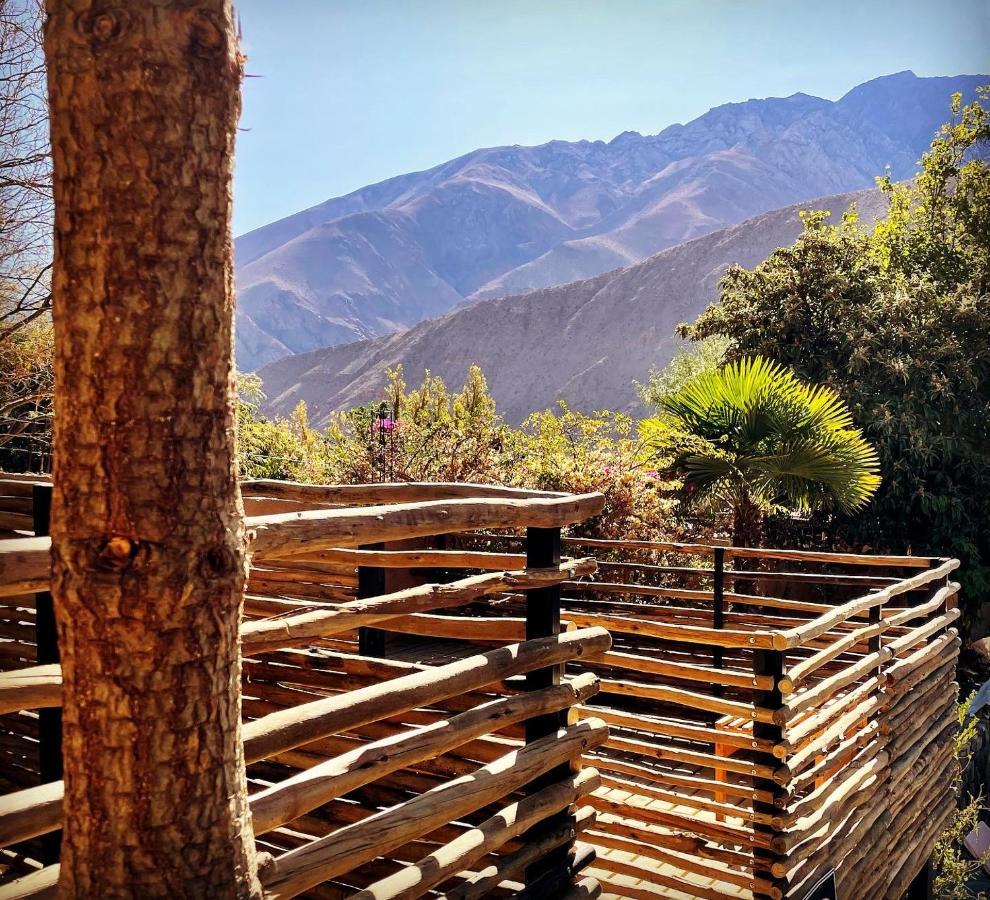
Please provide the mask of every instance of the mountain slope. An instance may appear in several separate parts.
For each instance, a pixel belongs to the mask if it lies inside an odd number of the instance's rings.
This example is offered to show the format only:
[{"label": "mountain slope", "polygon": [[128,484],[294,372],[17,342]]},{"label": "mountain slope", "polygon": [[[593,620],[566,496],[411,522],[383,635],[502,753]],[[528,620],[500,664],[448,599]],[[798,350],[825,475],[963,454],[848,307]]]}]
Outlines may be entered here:
[{"label": "mountain slope", "polygon": [[673,125],[650,137],[628,131],[609,142],[553,142],[537,147],[502,147],[479,150],[424,172],[404,175],[331,200],[240,237],[236,243],[238,295],[238,364],[250,370],[282,356],[402,329],[467,302],[573,281],[639,261],[663,249],[781,206],[867,186],[887,166],[895,178],[907,178],[948,110],[948,95],[957,90],[969,97],[987,77],[918,78],[906,71],[862,84],[835,102],[802,94],[719,106],[686,125]]},{"label": "mountain slope", "polygon": [[315,421],[324,422],[329,413],[378,398],[389,369],[402,364],[407,380],[417,382],[426,368],[452,384],[461,384],[471,363],[482,366],[501,413],[512,423],[563,398],[572,408],[588,411],[598,408],[636,410],[638,403],[633,381],[645,379],[650,368],[667,362],[675,347],[674,329],[679,322],[692,320],[716,297],[718,281],[728,264],[756,265],[777,247],[792,243],[802,229],[797,213],[807,206],[831,210],[834,221],[855,201],[862,220],[872,223],[887,205],[876,189],[830,197],[770,212],[666,250],[638,264],[584,280],[520,295],[482,301],[396,334],[289,357],[270,364],[261,370],[270,413],[286,414],[303,399]]}]

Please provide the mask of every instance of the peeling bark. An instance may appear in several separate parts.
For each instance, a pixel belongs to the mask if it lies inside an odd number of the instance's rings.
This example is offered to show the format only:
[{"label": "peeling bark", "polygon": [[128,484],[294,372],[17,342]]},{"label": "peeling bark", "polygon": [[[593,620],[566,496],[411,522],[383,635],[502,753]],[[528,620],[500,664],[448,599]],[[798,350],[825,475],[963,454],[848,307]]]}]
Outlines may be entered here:
[{"label": "peeling bark", "polygon": [[56,330],[54,496],[52,518],[53,581],[64,675],[65,826],[59,891],[61,897],[260,897],[247,797],[241,736],[238,634],[246,571],[242,509],[235,469],[232,343],[231,180],[241,69],[229,0],[48,0],[45,49],[48,64],[56,212],[53,316]]}]

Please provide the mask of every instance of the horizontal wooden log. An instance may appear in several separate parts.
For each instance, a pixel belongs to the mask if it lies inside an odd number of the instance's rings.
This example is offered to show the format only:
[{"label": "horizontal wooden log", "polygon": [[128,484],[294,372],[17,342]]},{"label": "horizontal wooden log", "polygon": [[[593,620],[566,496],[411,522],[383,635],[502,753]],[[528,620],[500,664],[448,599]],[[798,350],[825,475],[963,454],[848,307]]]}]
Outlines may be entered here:
[{"label": "horizontal wooden log", "polygon": [[320,485],[298,482],[264,479],[250,479],[241,481],[241,492],[246,496],[268,497],[303,502],[314,502],[347,505],[404,503],[426,501],[485,498],[520,499],[557,499],[572,496],[566,493],[531,490],[495,485],[461,482],[402,482],[334,485]]},{"label": "horizontal wooden log", "polygon": [[775,711],[760,708],[752,705],[661,684],[642,684],[637,682],[602,679],[602,693],[641,697],[656,701],[676,704],[695,709],[701,709],[721,714],[749,720],[773,723],[777,721]]},{"label": "horizontal wooden log", "polygon": [[882,681],[877,677],[871,677],[848,691],[826,702],[819,708],[807,711],[789,722],[786,734],[787,739],[794,748],[803,745],[810,737],[829,725],[832,721],[863,701],[868,696],[877,693],[882,686]]},{"label": "horizontal wooden log", "polygon": [[304,704],[244,724],[245,756],[249,762],[271,756],[329,734],[340,733],[356,726],[427,705],[443,698],[461,694],[534,669],[600,654],[609,648],[612,639],[604,629],[598,628],[571,632],[499,648],[436,668],[405,676],[380,684]]},{"label": "horizontal wooden log", "polygon": [[854,648],[858,643],[881,634],[887,629],[889,623],[881,622],[858,628],[837,639],[828,646],[790,667],[779,681],[780,690],[785,695],[793,692],[804,685],[809,677],[831,661]]},{"label": "horizontal wooden log", "polygon": [[503,846],[506,842],[575,802],[599,786],[599,775],[594,769],[587,769],[506,807],[493,816],[417,862],[353,895],[352,900],[414,900],[452,875],[469,868],[480,859]]},{"label": "horizontal wooden log", "polygon": [[898,656],[903,654],[938,632],[947,628],[961,616],[961,610],[957,608],[952,608],[945,613],[920,626],[913,629],[907,634],[891,642],[888,646],[893,655]]},{"label": "horizontal wooden log", "polygon": [[732,850],[713,844],[698,836],[675,833],[659,828],[642,827],[630,822],[619,816],[608,814],[600,814],[591,830],[606,833],[638,841],[647,846],[689,854],[699,859],[710,860],[734,867],[752,868],[753,858],[749,853]]},{"label": "horizontal wooden log", "polygon": [[603,788],[626,791],[633,795],[659,801],[674,806],[691,808],[729,818],[736,818],[747,824],[757,823],[771,825],[782,820],[779,816],[754,811],[751,805],[741,806],[734,803],[710,800],[697,793],[679,792],[606,774],[602,776]]},{"label": "horizontal wooden log", "polygon": [[16,879],[0,887],[0,900],[56,900],[59,865],[55,864],[45,867],[25,876]]},{"label": "horizontal wooden log", "polygon": [[48,664],[7,671],[0,673],[0,714],[22,710],[57,707],[61,705],[61,688],[62,682],[61,669],[58,664]]},{"label": "horizontal wooden log", "polygon": [[498,497],[483,499],[455,499],[352,508],[321,510],[293,514],[253,517],[245,520],[251,536],[251,551],[267,557],[283,556],[309,549],[356,547],[364,544],[458,532],[469,528],[560,527],[579,522],[598,514],[604,506],[604,496],[594,493],[557,498],[505,499]]},{"label": "horizontal wooden log", "polygon": [[379,627],[384,631],[406,634],[480,642],[510,642],[525,639],[526,625],[525,619],[513,617],[449,616],[433,614],[418,613],[418,614],[390,619]]},{"label": "horizontal wooden log", "polygon": [[330,608],[322,608],[276,619],[247,622],[241,629],[242,653],[249,654],[309,643],[315,638],[324,637],[360,626],[375,625],[399,616],[462,605],[491,594],[511,590],[523,590],[557,583],[574,573],[594,572],[594,560],[576,560],[551,569],[528,569],[517,572],[493,573],[473,576],[448,583],[421,585],[374,598],[349,601]]},{"label": "horizontal wooden log", "polygon": [[19,538],[0,541],[0,596],[13,596],[47,589],[50,581],[50,537],[36,537],[34,538]]},{"label": "horizontal wooden log", "polygon": [[63,791],[61,782],[54,782],[5,794],[0,799],[0,847],[6,847],[53,830],[50,824],[54,821],[58,825],[61,818],[61,810]]},{"label": "horizontal wooden log", "polygon": [[668,828],[688,834],[692,834],[727,845],[743,848],[761,847],[769,849],[769,837],[764,833],[747,828],[735,827],[696,816],[685,815],[677,811],[670,811],[646,805],[648,798],[641,798],[642,804],[617,801],[604,796],[600,790],[589,798],[589,804],[602,813],[607,813],[627,819],[642,822],[649,826]]},{"label": "horizontal wooden log", "polygon": [[764,690],[772,690],[775,681],[772,677],[755,675],[748,671],[725,669],[717,669],[711,666],[697,665],[679,662],[671,662],[643,655],[612,651],[601,656],[600,664],[645,673],[667,676],[677,679],[744,688]]},{"label": "horizontal wooden log", "polygon": [[447,720],[363,745],[348,753],[328,760],[250,797],[254,833],[258,835],[291,821],[326,802],[384,775],[447,752],[487,733],[534,716],[564,709],[588,699],[598,690],[597,679],[589,674],[540,691],[492,701]]},{"label": "horizontal wooden log", "polygon": [[672,641],[735,648],[750,648],[773,649],[775,636],[772,632],[723,630],[687,625],[666,624],[644,619],[606,615],[590,615],[569,610],[565,617],[574,624],[584,627],[599,625],[617,633],[642,635]]},{"label": "horizontal wooden log", "polygon": [[498,859],[479,871],[469,875],[462,884],[451,887],[445,893],[445,900],[478,900],[483,897],[487,897],[503,882],[507,881],[525,871],[531,864],[544,857],[553,850],[570,841],[595,823],[597,813],[591,806],[582,806],[574,813],[573,822],[554,827],[544,833],[529,839],[519,850]]},{"label": "horizontal wooden log", "polygon": [[958,594],[960,587],[959,582],[953,582],[936,591],[931,599],[920,605],[900,610],[885,610],[884,616],[888,625],[893,626],[898,626],[938,611],[940,607]]},{"label": "horizontal wooden log", "polygon": [[310,551],[304,554],[293,554],[278,558],[286,564],[295,565],[299,559],[309,562],[322,561],[337,563],[339,567],[350,566],[354,571],[359,566],[389,568],[404,568],[479,569],[493,571],[521,568],[526,564],[526,554],[459,550],[395,550],[332,549],[321,551]]},{"label": "horizontal wooden log", "polygon": [[776,767],[754,762],[741,758],[715,755],[657,743],[651,743],[610,736],[605,744],[608,748],[624,753],[637,754],[654,758],[708,768],[717,769],[764,779],[774,779],[778,771]]},{"label": "horizontal wooden log", "polygon": [[[610,636],[602,629],[589,629],[500,648],[438,668],[420,671],[380,684],[281,710],[245,724],[243,730],[246,762],[252,763],[333,734],[483,687],[504,678],[537,668],[603,652],[610,646]],[[7,834],[43,834],[60,828],[63,784],[59,781],[47,786],[52,793],[43,806],[37,806],[41,798],[29,796],[11,802],[11,807],[0,805],[0,831]]]},{"label": "horizontal wooden log", "polygon": [[952,558],[939,566],[898,582],[869,595],[854,599],[817,618],[806,624],[790,629],[783,634],[783,645],[777,649],[788,649],[803,645],[809,640],[819,637],[852,615],[886,603],[892,598],[922,587],[934,581],[945,577],[959,567],[959,561]]},{"label": "horizontal wooden log", "polygon": [[263,886],[273,899],[293,897],[313,886],[347,871],[445,823],[456,819],[510,794],[540,775],[600,744],[607,737],[607,725],[591,720],[569,727],[515,751],[463,778],[447,782],[398,806],[387,809],[277,858],[271,868],[262,873]]},{"label": "horizontal wooden log", "polygon": [[[597,827],[588,832],[588,840],[609,849],[618,850],[633,856],[646,857],[658,863],[669,871],[678,869],[685,873],[692,873],[700,876],[704,881],[713,887],[712,881],[770,895],[773,888],[772,880],[755,877],[750,873],[734,871],[726,866],[715,867],[708,865],[688,854],[683,854],[661,849],[653,844],[615,836]],[[683,888],[690,890],[687,882]]]},{"label": "horizontal wooden log", "polygon": [[751,732],[729,731],[674,719],[616,710],[596,704],[579,710],[579,715],[600,717],[610,725],[670,737],[705,742],[713,744],[718,743],[737,748],[756,750],[767,753],[774,753],[776,745],[764,739],[754,738]]}]

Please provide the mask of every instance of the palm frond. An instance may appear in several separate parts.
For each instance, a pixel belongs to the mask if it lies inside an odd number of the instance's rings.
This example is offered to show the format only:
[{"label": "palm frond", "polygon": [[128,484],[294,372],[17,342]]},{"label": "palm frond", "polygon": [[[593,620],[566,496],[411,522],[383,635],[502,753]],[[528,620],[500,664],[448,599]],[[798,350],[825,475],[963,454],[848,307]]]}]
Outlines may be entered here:
[{"label": "palm frond", "polygon": [[854,425],[852,415],[839,396],[827,387],[806,385],[789,370],[760,356],[737,360],[716,371],[704,372],[662,401],[663,412],[682,429],[703,439],[711,449],[691,451],[678,461],[683,472],[700,489],[710,490],[729,484],[744,485],[766,504],[781,503],[802,509],[831,505],[846,513],[862,508],[880,485],[878,454]]}]

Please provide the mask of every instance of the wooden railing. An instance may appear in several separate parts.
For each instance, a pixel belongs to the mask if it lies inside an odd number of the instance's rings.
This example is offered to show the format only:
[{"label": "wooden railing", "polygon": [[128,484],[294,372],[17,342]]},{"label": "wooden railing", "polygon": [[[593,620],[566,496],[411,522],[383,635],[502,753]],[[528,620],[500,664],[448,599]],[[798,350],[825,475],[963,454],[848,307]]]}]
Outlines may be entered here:
[{"label": "wooden railing", "polygon": [[[599,850],[593,873],[606,891],[630,897],[683,896],[805,897],[824,878],[835,878],[840,897],[898,897],[924,866],[937,835],[953,812],[955,668],[960,642],[956,629],[958,584],[949,581],[958,561],[903,556],[835,554],[693,545],[565,539],[565,550],[598,555],[597,575],[565,583],[562,618],[573,627],[605,627],[613,634],[614,648],[582,668],[600,675],[601,690],[580,715],[604,719],[612,729],[608,741],[587,758],[601,773],[602,784],[589,801],[600,814],[585,838]],[[511,536],[475,535],[465,546],[509,552],[517,545]]]},{"label": "wooden railing", "polygon": [[[268,896],[417,897],[439,888],[451,897],[479,897],[509,883],[523,896],[598,895],[593,878],[574,884],[595,853],[576,839],[596,818],[585,798],[600,785],[598,772],[577,762],[608,738],[605,722],[567,714],[598,691],[598,678],[588,673],[563,677],[564,665],[608,652],[610,636],[599,626],[559,633],[559,584],[594,574],[593,559],[555,557],[560,528],[597,513],[603,502],[599,495],[574,496],[455,485],[408,485],[326,488],[261,483],[244,485],[253,559],[242,627],[244,740],[253,824],[258,847],[270,856],[260,875]],[[48,587],[47,537],[0,541],[0,647],[4,647],[0,702],[6,734],[0,770],[6,792],[0,800],[0,837],[9,870],[0,897],[50,896],[59,877],[57,861],[31,872],[44,855],[37,839],[61,828],[62,782],[39,784],[37,712],[60,705],[59,665],[28,666],[36,644],[32,593]],[[442,631],[454,609],[462,626],[477,622],[483,646],[441,658],[428,647],[408,648],[420,661],[359,655],[360,635],[411,622]],[[527,528],[530,539],[523,553],[462,555],[438,546],[458,531],[481,528]],[[508,618],[507,640],[487,638],[507,596],[523,611],[521,628]],[[403,563],[392,578],[366,578],[390,552]]]},{"label": "wooden railing", "polygon": [[[405,883],[436,884],[458,866],[469,873],[462,885],[444,884],[449,896],[481,896],[501,883],[539,897],[540,865],[568,874],[597,854],[588,871],[611,894],[629,897],[807,897],[822,878],[833,877],[841,897],[894,897],[915,878],[952,809],[955,666],[958,650],[955,560],[575,539],[557,540],[549,511],[574,502],[562,495],[456,485],[387,485],[322,488],[256,482],[245,486],[245,503],[257,535],[246,608],[244,700],[249,742],[280,714],[296,744],[259,744],[249,755],[257,824],[297,815],[257,838],[265,850],[305,868],[319,851],[304,851],[343,826],[352,827],[420,794],[446,804],[457,794],[429,793],[499,759],[507,748],[568,739],[561,712],[571,706],[570,728],[581,722],[599,744],[586,753],[587,781],[556,765],[530,785],[548,798],[521,808],[491,804],[465,823],[447,819],[373,861],[348,856],[346,873],[328,878],[361,896],[407,896]],[[291,798],[309,779],[293,774],[333,758],[357,760],[388,753],[400,741],[395,766],[354,788],[349,768],[328,770],[310,800],[335,796],[307,814]],[[0,678],[0,709],[57,703],[57,670],[50,667]],[[47,585],[47,547],[27,542],[0,554],[0,581],[34,591]],[[57,824],[51,785],[20,813],[0,815],[0,838]],[[303,744],[325,695],[380,711],[369,721],[333,710],[322,738]],[[443,498],[444,537],[419,507],[435,491]],[[23,653],[32,623],[11,621],[10,653]],[[541,835],[521,837],[536,803],[547,811]],[[559,597],[564,634],[533,645],[535,630],[554,631]],[[361,503],[383,503],[390,512],[370,523]],[[413,680],[450,672],[440,693]],[[557,711],[512,706],[539,695]],[[456,720],[455,745],[430,743]],[[329,521],[347,540],[319,537]],[[563,819],[557,803],[583,796]],[[491,714],[505,727],[481,734]],[[379,839],[371,824],[355,841]],[[416,821],[437,822],[414,805]],[[482,785],[502,781],[497,770]]]}]

